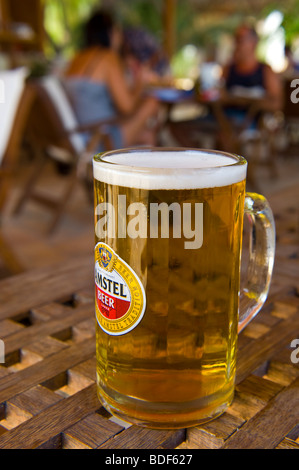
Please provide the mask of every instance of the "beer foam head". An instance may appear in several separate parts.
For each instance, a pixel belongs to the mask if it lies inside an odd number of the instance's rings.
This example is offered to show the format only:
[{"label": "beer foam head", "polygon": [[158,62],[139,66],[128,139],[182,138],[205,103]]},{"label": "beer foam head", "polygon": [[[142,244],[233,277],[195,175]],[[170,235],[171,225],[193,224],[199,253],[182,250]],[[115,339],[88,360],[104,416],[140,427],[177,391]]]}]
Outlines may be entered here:
[{"label": "beer foam head", "polygon": [[148,149],[129,149],[121,151],[109,152],[95,157],[93,163],[94,178],[108,184],[141,189],[195,189],[226,186],[245,180],[247,164],[244,158],[216,151],[179,149],[174,150]]}]

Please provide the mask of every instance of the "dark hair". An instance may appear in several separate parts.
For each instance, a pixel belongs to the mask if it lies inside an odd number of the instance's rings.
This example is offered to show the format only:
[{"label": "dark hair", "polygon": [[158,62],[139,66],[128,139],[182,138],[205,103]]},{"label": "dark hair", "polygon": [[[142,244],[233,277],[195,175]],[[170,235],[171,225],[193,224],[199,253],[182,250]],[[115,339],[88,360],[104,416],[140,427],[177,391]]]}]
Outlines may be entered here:
[{"label": "dark hair", "polygon": [[89,47],[98,45],[106,48],[110,48],[111,36],[111,32],[113,28],[114,24],[113,17],[109,12],[105,11],[98,11],[90,18],[86,24],[85,29],[85,46]]},{"label": "dark hair", "polygon": [[254,27],[245,23],[242,23],[237,29],[235,33],[236,38],[240,32],[249,36],[257,42],[258,40],[258,35]]}]

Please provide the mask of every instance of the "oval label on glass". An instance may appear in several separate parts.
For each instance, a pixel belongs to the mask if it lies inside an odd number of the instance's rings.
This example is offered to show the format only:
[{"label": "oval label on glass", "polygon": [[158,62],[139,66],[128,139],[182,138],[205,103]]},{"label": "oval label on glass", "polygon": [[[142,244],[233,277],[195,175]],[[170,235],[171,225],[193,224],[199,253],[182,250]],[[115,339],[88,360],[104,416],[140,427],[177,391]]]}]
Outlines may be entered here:
[{"label": "oval label on glass", "polygon": [[139,278],[130,266],[115,253],[107,244],[101,242],[96,244],[95,249],[95,303],[96,317],[99,325],[105,332],[111,335],[121,335],[130,331],[138,325],[144,314],[146,303],[146,299],[143,286]]}]

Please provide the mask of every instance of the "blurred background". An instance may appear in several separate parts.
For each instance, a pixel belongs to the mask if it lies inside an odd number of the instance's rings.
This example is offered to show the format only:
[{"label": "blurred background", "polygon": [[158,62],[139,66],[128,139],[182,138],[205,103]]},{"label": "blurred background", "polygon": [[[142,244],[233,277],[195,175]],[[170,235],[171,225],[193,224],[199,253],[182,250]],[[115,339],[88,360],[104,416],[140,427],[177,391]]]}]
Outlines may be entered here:
[{"label": "blurred background", "polygon": [[0,20],[1,68],[10,65],[13,54],[18,63],[38,60],[43,58],[58,64],[68,60],[82,43],[83,25],[94,11],[100,7],[109,8],[123,27],[132,26],[142,27],[151,32],[165,49],[170,59],[173,72],[177,77],[190,77],[194,80],[199,72],[198,65],[212,55],[220,64],[225,62],[231,53],[233,45],[232,35],[237,26],[245,19],[256,26],[260,39],[258,52],[260,57],[266,60],[278,71],[282,71],[287,65],[287,58],[284,53],[285,45],[289,46],[295,60],[299,62],[299,2],[295,0],[280,2],[265,0],[242,1],[230,0],[224,3],[219,0],[191,0],[187,2],[180,0],[133,0],[129,2],[118,0],[25,0],[21,2],[17,0],[0,0]]},{"label": "blurred background", "polygon": [[[91,157],[95,152],[121,147],[112,138],[111,122],[102,127],[93,120],[82,120],[65,86],[69,76],[82,77],[82,70],[74,60],[86,47],[86,23],[99,10],[108,10],[126,42],[118,51],[129,89],[133,79],[147,77],[141,96],[155,100],[157,108],[150,102],[147,116],[155,133],[155,145],[212,148],[241,152],[248,160],[250,170],[249,187],[268,196],[298,183],[299,117],[299,26],[299,0],[274,1],[270,0],[227,1],[213,0],[131,0],[127,2],[119,0],[0,0],[0,141],[0,211],[1,215],[0,272],[2,278],[16,271],[56,262],[79,253],[91,253],[93,244],[93,223]],[[277,79],[279,104],[266,107],[264,96],[257,90],[238,90],[234,97],[242,101],[232,103],[221,99],[225,85],[224,70],[233,59],[236,48],[236,31],[244,24],[256,32],[255,52],[257,63],[267,64]],[[120,107],[112,117],[133,122],[137,109],[133,106],[126,111]],[[241,127],[228,117],[227,109],[240,108],[246,118]],[[122,141],[122,147],[132,143],[132,127],[126,126],[130,139]],[[96,63],[91,81],[95,83],[98,72]],[[153,142],[148,138],[136,145]],[[234,142],[235,146],[225,145]]]}]

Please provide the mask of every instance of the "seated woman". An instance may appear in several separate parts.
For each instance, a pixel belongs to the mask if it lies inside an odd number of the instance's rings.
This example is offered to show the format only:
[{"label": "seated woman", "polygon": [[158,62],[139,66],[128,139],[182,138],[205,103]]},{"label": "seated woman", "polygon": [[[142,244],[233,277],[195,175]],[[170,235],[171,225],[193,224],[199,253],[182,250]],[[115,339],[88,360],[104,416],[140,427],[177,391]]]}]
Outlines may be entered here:
[{"label": "seated woman", "polygon": [[[264,107],[268,111],[275,111],[280,109],[282,101],[282,93],[281,84],[278,75],[273,71],[269,65],[259,61],[256,54],[256,50],[258,42],[258,37],[254,29],[246,25],[242,25],[236,30],[235,37],[235,47],[234,56],[232,62],[224,68],[223,76],[226,90],[230,93],[244,93],[244,94],[261,97],[260,108]],[[226,115],[234,121],[241,123],[246,115],[246,109],[238,108],[226,108]]]},{"label": "seated woman", "polygon": [[101,120],[118,118],[117,123],[109,124],[107,128],[115,149],[137,145],[155,145],[155,128],[152,123],[159,109],[157,101],[152,97],[145,98],[143,92],[147,82],[147,70],[142,70],[133,89],[130,89],[126,81],[123,66],[119,53],[122,37],[120,31],[113,21],[112,17],[107,12],[99,11],[87,22],[85,29],[85,39],[86,47],[77,53],[69,65],[65,73],[65,85],[70,95],[80,124],[85,125],[92,124]]},{"label": "seated woman", "polygon": [[235,34],[235,48],[233,60],[223,71],[224,90],[221,90],[221,95],[229,95],[235,92],[242,93],[246,96],[252,94],[259,97],[258,106],[227,105],[225,99],[219,101],[220,105],[208,110],[207,114],[192,121],[172,124],[172,133],[179,138],[179,144],[186,146],[188,140],[196,146],[196,137],[201,129],[206,134],[215,135],[215,146],[223,150],[236,151],[236,143],[243,130],[255,131],[258,127],[259,119],[264,112],[271,112],[280,111],[282,104],[282,89],[279,77],[268,65],[260,62],[255,54],[258,41],[258,37],[254,29],[246,25],[240,25]]}]

